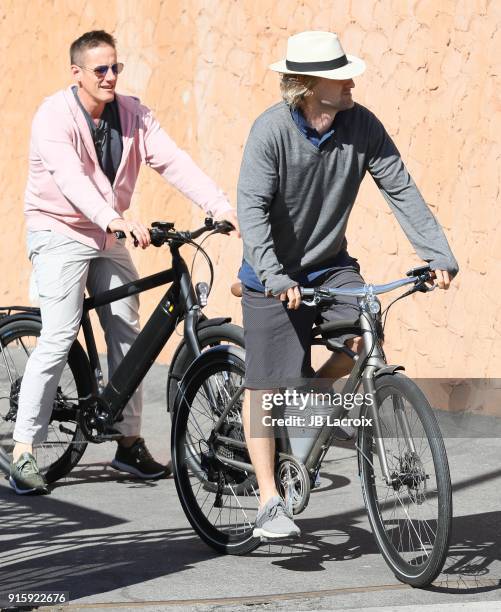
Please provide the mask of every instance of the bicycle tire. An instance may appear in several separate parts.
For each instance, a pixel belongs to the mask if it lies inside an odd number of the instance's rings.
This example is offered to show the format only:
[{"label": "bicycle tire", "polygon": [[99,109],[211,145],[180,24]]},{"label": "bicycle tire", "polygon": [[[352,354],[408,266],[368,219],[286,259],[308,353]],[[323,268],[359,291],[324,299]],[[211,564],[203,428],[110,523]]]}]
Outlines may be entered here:
[{"label": "bicycle tire", "polygon": [[[445,446],[436,419],[426,398],[415,383],[400,373],[375,378],[376,400],[383,433],[387,459],[390,471],[394,477],[394,483],[390,486],[384,481],[376,452],[372,426],[359,428],[358,441],[358,458],[362,489],[370,524],[380,552],[398,580],[415,587],[426,587],[441,573],[447,555],[452,524],[452,498],[450,476]],[[408,445],[400,444],[396,447],[392,440],[398,440],[402,430],[397,411],[401,408],[406,414],[414,444],[414,451],[410,451]],[[412,519],[412,513],[419,515]]]},{"label": "bicycle tire", "polygon": [[[210,457],[208,440],[213,431],[214,425],[224,408],[242,384],[245,372],[244,360],[233,347],[220,346],[210,349],[197,359],[183,381],[173,419],[172,436],[172,455],[175,484],[183,510],[194,530],[208,546],[220,553],[236,555],[247,554],[259,546],[260,540],[253,537],[253,530],[259,502],[255,477],[244,472],[239,473],[223,464],[217,463],[217,482],[221,482],[221,496],[218,501],[218,489],[206,466],[203,478],[193,470],[193,465],[204,465],[203,454]],[[225,434],[245,442],[240,416],[242,403],[240,399],[225,421]],[[214,407],[205,391],[208,384],[214,389],[218,405]],[[200,455],[194,459],[188,455],[194,447],[200,448]],[[211,523],[210,517],[215,508],[215,517]],[[248,456],[239,459],[249,461]]]},{"label": "bicycle tire", "polygon": [[[77,410],[65,404],[66,398],[74,396],[80,398],[92,394],[92,385],[90,369],[86,355],[79,342],[75,340],[68,354],[67,364],[60,379],[49,426],[47,441],[34,447],[34,454],[40,469],[49,483],[54,482],[68,474],[79,461],[86,449],[87,442],[77,419]],[[13,446],[12,435],[17,414],[17,401],[21,381],[28,358],[41,332],[41,322],[33,319],[18,319],[3,325],[0,330],[0,443],[5,453],[10,455]]]},{"label": "bicycle tire", "polygon": [[[177,392],[181,381],[188,368],[194,360],[193,356],[190,349],[183,338],[174,355],[169,368],[167,383],[167,409],[173,417],[173,415]],[[197,331],[197,336],[202,352],[207,349],[220,344],[225,343],[244,348],[244,341],[243,328],[234,324],[228,323],[224,323],[220,325],[214,325],[202,328]]]}]

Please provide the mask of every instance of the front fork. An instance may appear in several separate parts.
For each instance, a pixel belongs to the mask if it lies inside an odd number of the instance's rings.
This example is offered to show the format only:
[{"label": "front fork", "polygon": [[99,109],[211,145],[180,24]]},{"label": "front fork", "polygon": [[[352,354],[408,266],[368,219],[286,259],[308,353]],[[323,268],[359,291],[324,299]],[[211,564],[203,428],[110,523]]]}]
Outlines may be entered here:
[{"label": "front fork", "polygon": [[[364,345],[364,353],[358,358],[362,360],[369,354],[362,377],[364,392],[375,399],[368,407],[368,411],[371,418],[376,449],[385,484],[392,485],[393,479],[388,464],[376,397],[376,391],[375,380],[382,370],[387,369],[389,374],[402,367],[387,366],[383,352],[377,340],[377,335],[374,329],[376,322],[372,315],[364,309],[361,315],[360,320]],[[414,453],[415,447],[407,418],[405,414],[401,397],[393,396],[393,405],[398,423],[405,436],[406,442],[409,452]]]}]

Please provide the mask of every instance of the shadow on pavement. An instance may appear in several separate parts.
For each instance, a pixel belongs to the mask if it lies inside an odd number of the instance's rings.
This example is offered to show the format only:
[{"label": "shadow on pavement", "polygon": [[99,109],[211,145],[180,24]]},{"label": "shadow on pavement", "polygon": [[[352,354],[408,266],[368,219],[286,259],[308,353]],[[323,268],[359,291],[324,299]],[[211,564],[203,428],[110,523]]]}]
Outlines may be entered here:
[{"label": "shadow on pavement", "polygon": [[[429,589],[437,593],[460,594],[477,594],[491,592],[501,588],[499,576],[491,574],[489,568],[493,563],[501,561],[501,533],[497,527],[501,519],[501,511],[465,516],[454,519],[452,541],[443,572]],[[253,555],[269,557],[272,564],[294,572],[316,572],[328,570],[327,564],[331,562],[347,561],[379,553],[374,537],[369,530],[357,526],[356,521],[349,520],[345,514],[342,520],[334,516],[317,519],[297,520],[303,532],[302,539],[295,543],[262,545]],[[367,574],[364,583],[370,584],[370,569],[366,569]],[[388,567],[388,576],[392,575]]]},{"label": "shadow on pavement", "polygon": [[[351,512],[334,514],[320,518],[302,519],[300,515],[296,519],[302,531],[301,539],[296,543],[288,543],[281,546],[277,544],[262,546],[255,554],[274,558],[273,564],[295,572],[312,572],[326,570],[325,564],[334,561],[345,561],[373,554],[380,554],[371,531],[359,525],[359,518],[365,515],[365,508],[360,508]],[[452,533],[449,551],[441,577],[440,586],[429,587],[438,592],[480,593],[499,589],[501,585],[501,576],[491,574],[490,565],[501,562],[501,511],[497,511],[453,517]],[[496,470],[484,475],[453,484],[453,491],[458,491],[497,478],[501,475],[501,470]]]},{"label": "shadow on pavement", "polygon": [[[69,503],[53,500],[46,496],[12,500],[11,491],[1,488],[0,493],[0,510],[2,571],[0,579],[0,592],[39,591],[69,591],[72,600],[138,584],[148,580],[190,568],[193,564],[217,556],[201,542],[191,529],[166,529],[151,531],[121,531],[127,521]],[[100,533],[100,530],[114,528],[114,533]],[[93,529],[91,534],[81,533],[85,530]]]},{"label": "shadow on pavement", "polygon": [[95,483],[104,483],[109,482],[127,484],[127,488],[142,489],[155,489],[161,479],[151,480],[141,480],[127,473],[118,471],[111,467],[109,462],[98,462],[96,463],[90,463],[79,465],[71,472],[69,476],[58,481],[51,485],[52,490],[63,486],[65,488],[76,485]]},{"label": "shadow on pavement", "polygon": [[326,564],[335,561],[348,561],[368,555],[378,554],[377,546],[371,532],[365,528],[358,525],[356,519],[350,519],[344,514],[341,521],[337,515],[320,518],[297,520],[302,532],[301,538],[296,543],[285,543],[281,547],[277,544],[271,545],[262,545],[254,555],[268,555],[275,558],[273,564],[294,572],[317,572],[326,570]]},{"label": "shadow on pavement", "polygon": [[[184,571],[217,555],[202,543],[190,528],[138,531],[124,530],[128,522],[112,515],[46,497],[19,498],[6,488],[0,486],[0,552],[2,559],[2,572],[0,578],[0,592],[38,590],[69,591],[71,599],[86,597],[136,585],[155,578]],[[372,534],[365,525],[365,507],[360,507],[348,512],[338,512],[319,518],[297,518],[303,533],[302,539],[293,544],[263,546],[250,556],[266,560],[292,572],[322,572],[331,561],[347,561],[379,553]],[[489,579],[500,578],[491,574],[490,565],[501,560],[501,510],[461,516],[454,519],[450,553],[444,570],[445,580],[437,587],[442,592],[465,592],[462,584],[472,585],[468,593],[478,593],[499,588],[499,580],[488,586]],[[108,478],[102,464],[91,464],[88,468],[76,469],[72,476],[79,480]],[[453,484],[456,492],[500,477],[501,469]],[[345,487],[343,478],[334,476],[327,488]]]},{"label": "shadow on pavement", "polygon": [[18,496],[9,488],[3,486],[0,490],[0,553],[4,555],[6,551],[14,549],[13,542],[16,547],[25,542],[37,542],[70,532],[89,528],[106,529],[124,524],[126,521],[98,511],[54,499],[49,496]]},{"label": "shadow on pavement", "polygon": [[444,573],[449,576],[476,577],[483,577],[500,578],[500,576],[490,576],[489,566],[495,561],[501,561],[501,532],[499,528],[501,521],[501,511],[496,511],[458,517],[453,518],[453,530],[449,553]]}]

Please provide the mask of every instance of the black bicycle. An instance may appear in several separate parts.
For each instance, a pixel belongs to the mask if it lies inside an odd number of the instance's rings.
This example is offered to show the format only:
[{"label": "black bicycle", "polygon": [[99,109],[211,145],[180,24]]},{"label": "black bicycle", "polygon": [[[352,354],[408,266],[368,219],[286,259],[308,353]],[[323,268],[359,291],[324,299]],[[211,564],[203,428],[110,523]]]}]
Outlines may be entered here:
[{"label": "black bicycle", "polygon": [[[208,319],[202,312],[211,289],[214,275],[211,260],[200,244],[193,242],[203,234],[228,233],[234,227],[228,222],[215,222],[208,217],[203,227],[191,232],[176,231],[172,222],[154,222],[150,230],[151,242],[155,246],[169,245],[173,267],[139,280],[85,299],[81,325],[87,352],[78,340],[73,343],[57,389],[52,411],[47,441],[34,448],[35,457],[48,482],[54,482],[68,473],[80,461],[88,442],[96,443],[116,439],[119,435],[113,425],[121,419],[122,411],[180,322],[184,321],[184,335],[172,358],[168,373],[166,396],[167,409],[172,412],[179,384],[192,361],[208,348],[223,344],[243,346],[243,330],[226,317]],[[41,329],[40,309],[14,306],[0,309],[0,468],[8,472],[10,455],[13,447],[12,435],[17,414],[19,392],[27,361],[35,345]],[[91,310],[132,295],[170,283],[172,283],[106,386],[104,381],[89,314]],[[210,273],[209,283],[201,282],[193,286],[190,271],[180,252],[182,245],[191,245],[206,258]]]},{"label": "black bicycle", "polygon": [[[281,417],[290,417],[288,430],[282,427],[276,445],[276,479],[278,489],[292,512],[297,515],[305,509],[323,460],[336,435],[335,424],[348,415],[359,418],[357,441],[358,465],[364,499],[371,527],[381,554],[399,580],[418,587],[429,585],[441,571],[447,555],[452,516],[451,484],[445,446],[434,414],[426,398],[416,384],[402,374],[403,366],[387,364],[382,345],[383,329],[380,303],[375,295],[408,285],[413,286],[396,300],[416,292],[429,292],[432,275],[427,265],[407,272],[409,277],[381,286],[367,285],[355,289],[310,288],[302,290],[304,304],[317,307],[332,302],[337,295],[358,296],[359,314],[355,319],[321,324],[313,329],[312,342],[349,355],[355,362],[340,394],[312,391],[307,412],[290,401]],[[176,486],[185,515],[203,541],[218,552],[230,554],[245,554],[255,549],[261,542],[252,535],[259,499],[257,482],[247,451],[241,417],[245,373],[243,349],[234,347],[214,347],[195,360],[184,377],[177,398],[172,433],[172,454]],[[336,340],[336,336],[347,331],[363,336],[364,348],[360,357]],[[310,426],[312,415],[315,419],[315,427]],[[312,400],[320,394],[320,403]],[[343,402],[333,402],[340,395]],[[358,404],[353,401],[358,393]]]}]

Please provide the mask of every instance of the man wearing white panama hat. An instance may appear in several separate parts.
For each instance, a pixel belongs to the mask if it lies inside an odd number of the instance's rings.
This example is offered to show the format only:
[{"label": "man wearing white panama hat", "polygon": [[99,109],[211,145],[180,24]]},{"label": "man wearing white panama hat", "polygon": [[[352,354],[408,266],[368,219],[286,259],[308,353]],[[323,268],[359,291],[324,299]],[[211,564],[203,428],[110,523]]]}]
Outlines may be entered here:
[{"label": "man wearing white panama hat", "polygon": [[[238,215],[244,246],[244,259],[239,274],[243,287],[243,314],[246,348],[246,388],[253,391],[253,436],[250,435],[250,393],[246,393],[243,417],[249,453],[256,471],[261,503],[254,531],[256,537],[277,538],[299,535],[299,530],[277,492],[274,476],[274,438],[261,431],[261,437],[256,436],[256,423],[262,423],[262,394],[291,385],[290,380],[301,380],[312,375],[309,338],[315,318],[320,316],[323,321],[351,318],[356,311],[356,300],[347,298],[325,312],[317,313],[301,304],[299,285],[359,286],[364,283],[357,260],[348,254],[345,235],[349,216],[365,173],[370,173],[417,253],[435,272],[438,286],[446,290],[459,268],[444,234],[406,169],[395,145],[375,115],[352,99],[353,78],[365,72],[365,64],[360,58],[345,54],[337,36],[331,32],[307,31],[288,38],[286,59],[272,64],[269,68],[281,74],[282,101],[260,115],[252,127],[244,152],[238,186]],[[350,371],[353,361],[342,353],[332,355],[316,374],[319,378],[337,379]],[[361,338],[346,334],[337,339],[354,351],[361,351]]]},{"label": "man wearing white panama hat", "polygon": [[269,66],[272,70],[284,74],[306,74],[323,78],[338,80],[350,79],[360,75],[365,71],[366,66],[364,61],[354,56],[345,54],[336,33],[317,31],[306,31],[290,37],[288,41],[287,56],[285,60],[281,60]]}]

